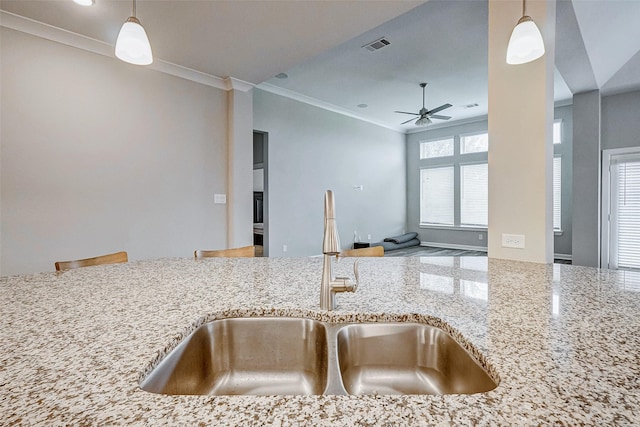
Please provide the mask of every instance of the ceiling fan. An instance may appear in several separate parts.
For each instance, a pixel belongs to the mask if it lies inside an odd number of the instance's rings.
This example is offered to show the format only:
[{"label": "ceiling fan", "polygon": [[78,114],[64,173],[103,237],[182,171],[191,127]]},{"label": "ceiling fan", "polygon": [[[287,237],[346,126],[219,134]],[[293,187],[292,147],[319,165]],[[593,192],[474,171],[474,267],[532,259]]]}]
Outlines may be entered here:
[{"label": "ceiling fan", "polygon": [[[423,93],[423,105],[419,112],[415,113],[400,111],[395,111],[395,113],[408,114],[412,115],[419,116],[417,120],[415,121],[415,125],[420,126],[426,126],[432,123],[431,119],[448,120],[452,118],[450,116],[436,115],[435,113],[439,112],[445,109],[452,107],[452,105],[447,103],[431,110],[427,110],[425,107],[425,88],[427,85],[427,83],[420,83],[420,87],[422,87]],[[414,120],[414,117],[400,124],[402,125],[408,123]]]}]

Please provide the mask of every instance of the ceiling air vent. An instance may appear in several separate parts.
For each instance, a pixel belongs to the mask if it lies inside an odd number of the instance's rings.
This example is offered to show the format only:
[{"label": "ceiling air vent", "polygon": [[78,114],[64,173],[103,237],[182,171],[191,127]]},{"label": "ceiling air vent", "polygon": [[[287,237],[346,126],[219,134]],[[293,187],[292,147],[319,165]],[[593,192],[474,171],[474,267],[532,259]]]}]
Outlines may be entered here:
[{"label": "ceiling air vent", "polygon": [[472,103],[472,104],[463,105],[462,108],[468,109],[470,108],[474,108],[479,106],[480,105],[476,103]]},{"label": "ceiling air vent", "polygon": [[382,38],[376,40],[361,47],[368,49],[366,50],[373,52],[383,48],[391,44],[386,38],[382,37]]}]

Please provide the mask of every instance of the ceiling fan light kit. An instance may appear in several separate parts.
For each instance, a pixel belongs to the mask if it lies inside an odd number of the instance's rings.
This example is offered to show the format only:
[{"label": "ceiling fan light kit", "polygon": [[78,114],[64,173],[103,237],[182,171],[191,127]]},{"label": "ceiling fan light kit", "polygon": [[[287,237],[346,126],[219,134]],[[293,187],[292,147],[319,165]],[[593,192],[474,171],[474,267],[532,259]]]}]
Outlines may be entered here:
[{"label": "ceiling fan light kit", "polygon": [[[426,126],[432,123],[432,118],[442,120],[448,120],[452,118],[450,116],[434,115],[438,112],[448,108],[452,107],[452,105],[447,103],[440,106],[431,110],[426,109],[425,104],[425,89],[428,83],[420,83],[423,93],[423,100],[422,107],[418,113],[414,113],[402,111],[395,111],[396,113],[414,115],[420,117],[413,123],[417,126]],[[414,118],[412,118],[400,124],[402,125],[406,124],[414,120]]]},{"label": "ceiling fan light kit", "polygon": [[133,15],[128,18],[123,25],[118,35],[115,47],[115,54],[118,59],[136,65],[150,65],[153,61],[153,57],[151,47],[146,33],[140,22],[136,17],[136,0],[133,0]]},{"label": "ceiling fan light kit", "polygon": [[427,117],[422,117],[417,120],[416,119],[415,125],[420,126],[426,126],[432,123],[432,121]]},{"label": "ceiling fan light kit", "polygon": [[541,33],[532,18],[525,14],[525,0],[523,0],[523,15],[519,20],[512,32],[508,45],[506,59],[507,64],[515,65],[527,63],[535,60],[544,55],[545,51],[544,44]]}]

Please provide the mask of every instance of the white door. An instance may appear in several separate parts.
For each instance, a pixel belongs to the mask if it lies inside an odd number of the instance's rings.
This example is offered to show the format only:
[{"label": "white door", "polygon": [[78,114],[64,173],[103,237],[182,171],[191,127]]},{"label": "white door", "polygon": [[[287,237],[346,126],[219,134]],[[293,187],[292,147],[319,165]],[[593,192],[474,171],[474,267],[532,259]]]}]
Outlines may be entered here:
[{"label": "white door", "polygon": [[603,268],[640,270],[640,148],[626,149],[605,150],[603,154],[603,199],[602,264]]}]

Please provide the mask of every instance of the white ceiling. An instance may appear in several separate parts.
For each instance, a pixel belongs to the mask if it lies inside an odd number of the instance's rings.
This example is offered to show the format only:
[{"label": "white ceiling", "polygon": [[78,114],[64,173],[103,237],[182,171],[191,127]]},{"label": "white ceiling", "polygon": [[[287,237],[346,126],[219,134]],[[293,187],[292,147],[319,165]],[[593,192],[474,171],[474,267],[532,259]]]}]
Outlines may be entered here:
[{"label": "white ceiling", "polygon": [[[453,116],[451,122],[487,114],[487,0],[373,1],[325,1],[305,0],[273,1],[240,1],[138,0],[137,15],[149,34],[155,58],[215,76],[240,79],[277,93],[281,93],[403,131],[416,129],[412,124],[398,126],[410,116],[395,114],[394,110],[417,111],[423,102],[419,82],[427,82],[426,103],[429,110],[447,102],[454,105],[440,114]],[[556,100],[569,100],[574,92],[599,88],[606,94],[640,88],[640,4],[640,0],[558,0],[556,47]],[[114,45],[120,26],[131,13],[130,1],[98,0],[93,7],[81,7],[69,0],[2,0],[0,6],[3,10]],[[376,52],[365,51],[362,45],[385,36],[392,44]],[[288,79],[272,78],[280,72],[287,72]],[[465,109],[462,105],[478,103],[477,108]]]},{"label": "white ceiling", "polygon": [[612,0],[602,1],[573,0],[573,6],[584,44],[590,60],[598,87],[603,88],[614,75],[640,51],[640,1],[634,0]]},{"label": "white ceiling", "polygon": [[[205,0],[137,0],[137,14],[149,37],[155,58],[223,78],[230,77],[256,84],[419,5],[422,1],[313,1],[299,0],[295,1]],[[79,6],[71,0],[1,0],[0,9],[114,45],[120,28],[132,11],[132,0],[96,0],[92,7]]]}]

